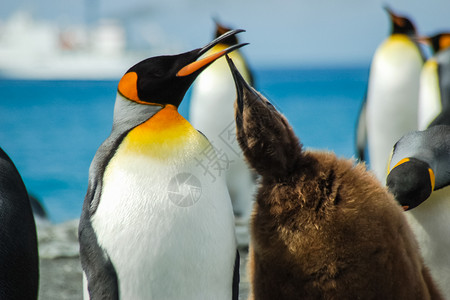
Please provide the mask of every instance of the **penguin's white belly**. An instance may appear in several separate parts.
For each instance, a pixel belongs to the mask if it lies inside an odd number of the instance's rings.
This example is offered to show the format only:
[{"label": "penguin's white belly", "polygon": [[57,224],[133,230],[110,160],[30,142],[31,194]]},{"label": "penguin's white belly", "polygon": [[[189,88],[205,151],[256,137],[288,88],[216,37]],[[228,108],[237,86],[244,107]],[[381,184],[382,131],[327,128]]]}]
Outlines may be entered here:
[{"label": "penguin's white belly", "polygon": [[422,71],[420,81],[420,88],[418,110],[418,130],[425,130],[437,115],[441,112],[442,108],[440,97],[440,91],[438,73],[438,66],[436,60],[431,59],[426,62]]},{"label": "penguin's white belly", "polygon": [[234,82],[228,70],[221,71],[215,68],[206,70],[196,80],[192,93],[192,97],[190,111],[190,121],[194,127],[207,135],[216,134],[220,133],[229,125],[234,122],[234,103],[236,96]]},{"label": "penguin's white belly", "polygon": [[104,178],[101,200],[92,221],[100,246],[107,252],[118,275],[120,299],[231,299],[232,289],[232,278],[236,249],[232,208],[223,178],[218,178],[214,181],[192,159],[184,164],[162,162],[143,155],[122,155],[118,154],[112,160],[108,166]]},{"label": "penguin's white belly", "polygon": [[[190,121],[193,126],[205,134],[211,142],[219,139],[220,134],[231,126],[234,126],[235,119],[234,114],[234,103],[236,99],[236,89],[234,81],[225,58],[220,58],[207,69],[200,74],[194,83],[192,92],[190,110]],[[231,57],[244,76],[248,77],[243,61],[240,55],[231,52]],[[234,146],[236,151],[240,151],[237,141]]]},{"label": "penguin's white belly", "polygon": [[[375,173],[380,181],[384,183],[386,174],[389,155],[395,143],[406,133],[417,129],[417,112],[420,74],[422,63],[418,52],[412,50],[408,47],[402,48],[402,45],[397,45],[397,49],[393,49],[388,60],[380,55],[376,55],[372,64],[367,97],[367,118],[368,142],[371,168]],[[394,54],[398,52],[401,54]]]},{"label": "penguin's white belly", "polygon": [[422,255],[427,266],[430,270],[433,278],[443,293],[446,299],[450,299],[450,231],[450,187],[447,187],[433,192],[429,199],[406,214],[409,223],[419,243]]},{"label": "penguin's white belly", "polygon": [[[253,176],[244,159],[236,137],[234,105],[236,98],[236,89],[234,81],[225,58],[221,58],[199,75],[194,84],[192,92],[190,110],[190,121],[194,127],[201,131],[211,142],[218,151],[218,155],[224,163],[228,189],[232,200],[234,210],[236,214],[248,219],[250,215],[253,195],[255,191],[255,185]],[[249,75],[247,73],[243,59],[239,54],[232,52],[231,57],[243,76],[248,79]]]}]

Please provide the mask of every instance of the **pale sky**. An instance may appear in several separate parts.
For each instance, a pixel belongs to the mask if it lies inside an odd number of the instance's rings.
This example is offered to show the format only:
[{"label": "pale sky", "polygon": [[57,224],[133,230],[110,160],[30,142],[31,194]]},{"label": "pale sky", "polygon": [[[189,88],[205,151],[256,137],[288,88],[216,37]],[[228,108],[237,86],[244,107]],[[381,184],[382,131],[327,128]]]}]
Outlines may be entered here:
[{"label": "pale sky", "polygon": [[[228,0],[224,1],[210,0],[129,0],[125,1],[113,0],[15,0],[0,3],[0,20],[5,21],[16,10],[27,10],[37,18],[57,21],[64,26],[82,22],[86,19],[97,15],[102,18],[116,18],[125,26],[132,45],[146,45],[150,43],[164,43],[171,46],[170,51],[177,52],[186,51],[200,47],[211,40],[213,31],[212,17],[216,17],[226,25],[248,31],[240,35],[241,41],[251,43],[243,51],[252,63],[260,66],[287,65],[297,66],[308,65],[361,65],[369,62],[377,46],[389,34],[389,19],[382,7],[387,4],[396,12],[410,17],[416,25],[420,34],[433,34],[439,31],[450,30],[450,0],[393,0],[389,1],[373,0],[273,0],[269,1],[247,0]],[[91,8],[86,8],[85,3],[90,3]]]}]

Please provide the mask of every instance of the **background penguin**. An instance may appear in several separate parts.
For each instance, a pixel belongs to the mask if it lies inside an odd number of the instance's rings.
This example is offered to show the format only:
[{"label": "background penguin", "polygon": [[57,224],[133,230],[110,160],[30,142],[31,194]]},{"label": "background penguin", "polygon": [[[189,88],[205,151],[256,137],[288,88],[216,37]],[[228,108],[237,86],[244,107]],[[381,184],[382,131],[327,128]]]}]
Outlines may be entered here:
[{"label": "background penguin", "polygon": [[38,198],[38,197],[30,193],[28,193],[29,198],[32,210],[35,223],[38,228],[41,225],[48,225],[51,223],[47,212],[45,208],[41,202]]},{"label": "background penguin", "polygon": [[[367,139],[370,167],[381,182],[385,181],[388,159],[393,144],[405,133],[417,129],[417,112],[420,74],[424,59],[420,48],[415,40],[416,30],[413,24],[408,18],[394,14],[390,9],[386,8],[392,23],[392,30],[390,36],[379,46],[374,55],[371,65],[366,99],[361,112],[357,135],[358,154],[360,158],[365,149],[365,137]],[[366,136],[364,130],[368,131]],[[363,123],[366,128],[362,127]]]},{"label": "background penguin", "polygon": [[392,196],[362,164],[354,166],[352,161],[339,159],[332,153],[303,151],[299,141],[287,120],[260,94],[246,84],[230,60],[230,67],[235,77],[238,94],[236,110],[237,138],[250,165],[262,176],[252,215],[249,266],[251,289],[254,299],[442,299],[420,255],[416,241],[407,223],[403,212]]},{"label": "background penguin", "polygon": [[437,124],[446,124],[450,125],[450,33],[441,33],[425,39],[431,44],[435,55],[427,60],[423,68],[421,75],[419,100],[418,123],[418,130],[423,130],[430,126]]},{"label": "background penguin", "polygon": [[[251,210],[251,200],[255,191],[255,174],[251,172],[245,162],[235,136],[235,129],[233,104],[236,98],[235,86],[227,64],[225,58],[220,58],[198,76],[192,87],[190,107],[190,121],[194,127],[203,132],[220,154],[230,162],[225,171],[228,190],[231,198],[236,219],[238,244],[242,246],[248,245],[248,222]],[[253,78],[246,61],[239,51],[234,51],[230,55],[248,83],[253,84]],[[213,53],[239,43],[236,36],[231,36],[215,46],[209,51]],[[217,37],[231,30],[216,22],[216,37]]]},{"label": "background penguin", "polygon": [[13,163],[6,153],[0,147],[0,262],[0,299],[37,299],[38,295],[39,273],[39,264],[37,242],[36,229],[29,198],[24,184],[21,177]]},{"label": "background penguin", "polygon": [[425,263],[430,269],[434,279],[446,297],[446,299],[450,299],[450,210],[450,126],[444,125],[435,125],[424,131],[417,131],[405,135],[395,144],[390,164],[391,170],[387,177],[387,185],[389,189],[395,196],[398,202],[406,209],[411,209],[406,212],[407,218],[418,240]]},{"label": "background penguin", "polygon": [[116,99],[112,132],[96,153],[90,168],[89,184],[79,225],[80,257],[91,299],[237,299],[239,276],[239,259],[236,247],[232,207],[224,179],[220,176],[213,180],[199,164],[207,151],[209,159],[218,160],[207,139],[178,114],[177,109],[186,92],[198,74],[217,58],[244,45],[236,45],[202,59],[196,60],[219,42],[242,31],[236,30],[223,35],[203,48],[177,55],[153,57],[136,64],[120,80]]}]

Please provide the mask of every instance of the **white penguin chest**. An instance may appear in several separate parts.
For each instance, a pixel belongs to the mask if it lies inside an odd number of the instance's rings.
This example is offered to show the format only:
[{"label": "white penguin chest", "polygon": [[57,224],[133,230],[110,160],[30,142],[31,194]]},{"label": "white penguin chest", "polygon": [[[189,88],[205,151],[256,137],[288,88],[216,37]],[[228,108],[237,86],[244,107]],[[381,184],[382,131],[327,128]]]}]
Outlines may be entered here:
[{"label": "white penguin chest", "polygon": [[[392,122],[392,119],[396,120],[402,115],[406,115],[408,119],[416,120],[417,116],[417,106],[419,90],[420,74],[423,63],[419,52],[413,44],[413,43],[405,38],[396,37],[390,39],[381,46],[377,51],[372,63],[369,81],[368,98],[368,106],[369,118],[376,114],[384,121],[379,121],[380,124]],[[391,122],[384,122],[388,120]]]},{"label": "white penguin chest", "polygon": [[394,144],[406,133],[417,129],[417,120],[420,74],[423,62],[419,51],[407,37],[397,35],[390,38],[379,47],[372,62],[367,93],[367,119],[368,141],[371,168],[382,183],[386,180],[386,167],[390,153]]},{"label": "white penguin chest", "polygon": [[431,59],[426,62],[423,68],[421,73],[420,84],[419,103],[418,112],[418,130],[425,130],[437,115],[441,112],[442,108],[438,74],[438,65],[436,60]]},{"label": "white penguin chest", "polygon": [[406,214],[409,223],[419,243],[421,252],[425,262],[429,269],[436,283],[443,293],[446,299],[450,299],[450,287],[448,284],[450,281],[450,254],[448,250],[450,247],[450,185],[437,191],[434,191],[426,201]]},{"label": "white penguin chest", "polygon": [[104,249],[110,258],[118,276],[120,294],[123,299],[207,299],[210,295],[208,291],[215,290],[229,299],[231,294],[231,281],[236,249],[234,233],[234,223],[231,204],[223,178],[219,177],[213,178],[199,164],[203,159],[201,149],[194,149],[201,144],[186,144],[184,152],[199,152],[196,156],[186,159],[160,159],[137,153],[119,149],[109,164],[105,172],[101,199],[92,221],[100,246]]}]

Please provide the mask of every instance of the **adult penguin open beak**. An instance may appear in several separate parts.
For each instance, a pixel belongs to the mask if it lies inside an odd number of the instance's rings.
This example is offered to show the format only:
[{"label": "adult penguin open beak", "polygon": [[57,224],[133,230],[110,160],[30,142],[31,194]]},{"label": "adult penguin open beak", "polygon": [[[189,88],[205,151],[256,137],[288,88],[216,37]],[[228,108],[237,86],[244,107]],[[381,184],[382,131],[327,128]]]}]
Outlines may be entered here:
[{"label": "adult penguin open beak", "polygon": [[[248,44],[249,43],[240,43],[242,44],[237,44],[229,47],[221,51],[212,54],[204,58],[195,61],[185,66],[177,72],[176,76],[181,77],[190,75],[199,70],[201,70],[206,67],[217,59],[228,53],[229,53]],[[203,55],[209,50],[222,41],[241,32],[245,32],[245,30],[239,29],[229,31],[215,39],[207,45],[202,48],[197,50],[198,51],[197,55],[197,59]]]}]

